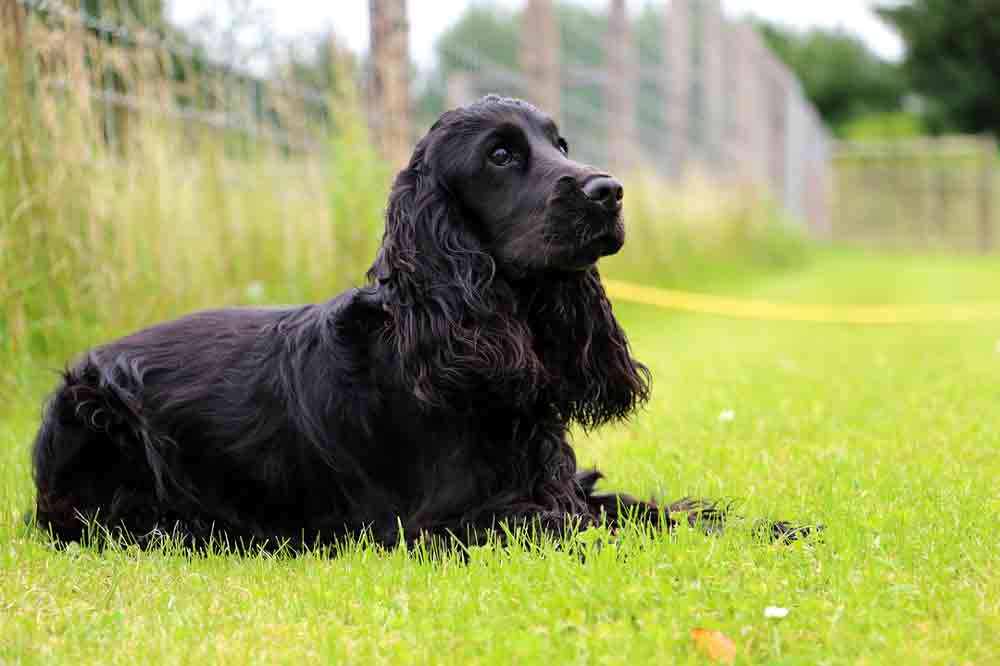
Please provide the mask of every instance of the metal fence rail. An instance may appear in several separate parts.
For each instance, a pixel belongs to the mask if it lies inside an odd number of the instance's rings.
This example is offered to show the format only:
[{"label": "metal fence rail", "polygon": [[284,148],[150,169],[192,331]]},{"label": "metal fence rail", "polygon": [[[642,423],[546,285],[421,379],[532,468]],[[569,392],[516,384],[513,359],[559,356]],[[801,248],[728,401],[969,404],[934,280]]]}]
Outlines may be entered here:
[{"label": "metal fence rail", "polygon": [[[527,98],[558,117],[577,157],[621,171],[644,169],[675,181],[697,173],[724,183],[751,183],[769,191],[793,217],[823,236],[830,231],[830,137],[791,73],[769,52],[752,26],[724,17],[718,0],[675,0],[650,4],[640,25],[623,0],[609,0],[606,12],[594,14],[583,25],[565,21],[565,12],[551,0],[526,0],[516,9],[520,22],[516,63],[497,63],[476,43],[449,43],[441,53],[456,65],[436,93],[450,105],[464,104],[490,91]],[[249,141],[275,145],[286,151],[310,151],[324,145],[330,112],[327,92],[280,77],[265,78],[173,36],[129,20],[128,15],[94,16],[65,0],[11,0],[29,12],[33,29],[77,38],[89,62],[102,64],[89,68],[85,93],[105,116],[105,133],[119,141],[130,117],[155,114],[172,121],[237,133]],[[371,131],[385,153],[397,166],[406,158],[419,127],[412,119],[414,83],[408,57],[406,0],[369,0],[372,47],[366,81]],[[38,84],[79,91],[79,82],[38,70]],[[131,85],[128,72],[137,63],[149,63],[140,83]],[[37,38],[31,46],[43,60],[50,40]],[[169,73],[180,68],[198,72],[180,82]],[[148,85],[159,75],[163,86]]]},{"label": "metal fence rail", "polygon": [[[132,20],[126,11],[112,18],[92,15],[84,9],[59,0],[8,0],[21,8],[26,18],[33,84],[50,91],[89,99],[103,118],[103,132],[110,143],[125,143],[129,118],[156,117],[183,125],[192,125],[241,136],[249,142],[272,145],[291,152],[315,152],[325,144],[330,93],[283,78],[258,76],[235,61],[229,61]],[[70,68],[67,60],[77,58],[88,63],[88,67]]]}]

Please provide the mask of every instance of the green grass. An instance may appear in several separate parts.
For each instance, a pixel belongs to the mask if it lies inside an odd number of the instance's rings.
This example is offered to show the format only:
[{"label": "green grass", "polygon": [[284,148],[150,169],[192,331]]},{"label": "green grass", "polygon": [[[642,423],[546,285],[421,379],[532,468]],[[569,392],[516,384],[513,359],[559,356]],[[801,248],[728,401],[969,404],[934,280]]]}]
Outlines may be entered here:
[{"label": "green grass", "polygon": [[[739,664],[992,664],[1000,662],[1000,455],[1000,324],[862,327],[736,322],[622,304],[617,308],[637,351],[655,373],[654,400],[627,425],[577,437],[581,460],[602,467],[614,487],[671,498],[688,494],[740,498],[746,519],[716,538],[685,529],[671,536],[628,532],[582,559],[556,548],[476,549],[467,563],[357,547],[338,558],[189,556],[174,552],[54,550],[18,523],[32,499],[26,449],[37,422],[38,394],[8,395],[15,416],[0,424],[0,663],[75,663],[475,663],[706,663],[689,636],[696,626],[722,630],[740,646]],[[857,256],[831,252],[780,275],[724,287],[729,294],[790,301],[939,302],[1000,299],[995,263],[971,259]],[[766,516],[826,524],[823,541],[775,547],[753,541],[748,524]],[[764,619],[764,607],[774,605],[791,609],[784,620]],[[38,369],[29,387],[50,381]]]}]

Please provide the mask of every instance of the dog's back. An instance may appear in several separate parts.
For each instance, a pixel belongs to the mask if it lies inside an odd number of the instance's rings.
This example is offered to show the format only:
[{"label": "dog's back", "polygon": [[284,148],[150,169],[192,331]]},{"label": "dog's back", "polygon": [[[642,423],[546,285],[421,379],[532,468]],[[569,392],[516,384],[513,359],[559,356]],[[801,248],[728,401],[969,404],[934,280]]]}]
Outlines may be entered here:
[{"label": "dog's back", "polygon": [[[186,536],[200,537],[199,532],[223,529],[231,517],[247,515],[246,505],[253,505],[257,524],[240,524],[230,536],[253,538],[272,535],[266,525],[269,505],[275,512],[306,511],[294,485],[323,467],[305,459],[302,426],[295,421],[291,401],[308,402],[311,396],[287,394],[287,385],[308,386],[304,380],[281,381],[290,374],[309,370],[308,350],[316,348],[342,308],[337,300],[323,305],[276,309],[235,309],[206,311],[149,328],[92,350],[68,371],[50,398],[33,449],[34,478],[37,490],[36,521],[61,541],[81,539],[89,522],[136,537],[158,531],[180,530]],[[273,488],[289,487],[287,497],[276,497]],[[272,489],[266,497],[257,492],[260,488]],[[200,476],[210,477],[212,483],[200,483]]]}]

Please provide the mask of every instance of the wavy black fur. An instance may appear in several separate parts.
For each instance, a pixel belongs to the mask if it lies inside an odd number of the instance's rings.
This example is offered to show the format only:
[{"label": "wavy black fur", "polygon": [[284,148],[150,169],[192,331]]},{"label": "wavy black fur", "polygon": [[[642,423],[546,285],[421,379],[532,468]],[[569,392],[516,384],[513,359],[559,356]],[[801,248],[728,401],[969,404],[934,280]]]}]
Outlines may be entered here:
[{"label": "wavy black fur", "polygon": [[237,543],[326,542],[367,529],[384,544],[432,533],[477,539],[503,521],[515,525],[533,523],[558,533],[569,523],[586,525],[630,511],[657,523],[666,519],[653,503],[595,494],[596,473],[580,473],[566,431],[574,421],[588,428],[628,417],[649,395],[649,374],[631,355],[595,268],[598,257],[617,251],[624,239],[618,185],[603,173],[569,159],[554,124],[534,107],[516,100],[490,97],[444,115],[418,144],[407,167],[397,177],[389,201],[384,239],[366,285],[324,303],[293,308],[214,310],[160,324],[93,349],[68,371],[49,401],[33,452],[38,523],[61,541],[80,539],[88,521],[139,540],[168,531],[197,543],[213,536]]}]

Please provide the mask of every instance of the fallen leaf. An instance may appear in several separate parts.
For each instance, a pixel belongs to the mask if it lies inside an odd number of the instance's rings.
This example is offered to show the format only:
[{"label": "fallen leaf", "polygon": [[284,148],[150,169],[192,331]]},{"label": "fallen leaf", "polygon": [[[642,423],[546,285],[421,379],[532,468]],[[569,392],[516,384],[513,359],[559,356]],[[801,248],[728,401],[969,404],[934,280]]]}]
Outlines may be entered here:
[{"label": "fallen leaf", "polygon": [[735,662],[736,654],[736,645],[733,641],[720,631],[699,628],[692,630],[691,634],[697,647],[711,659],[722,663],[731,664]]}]

